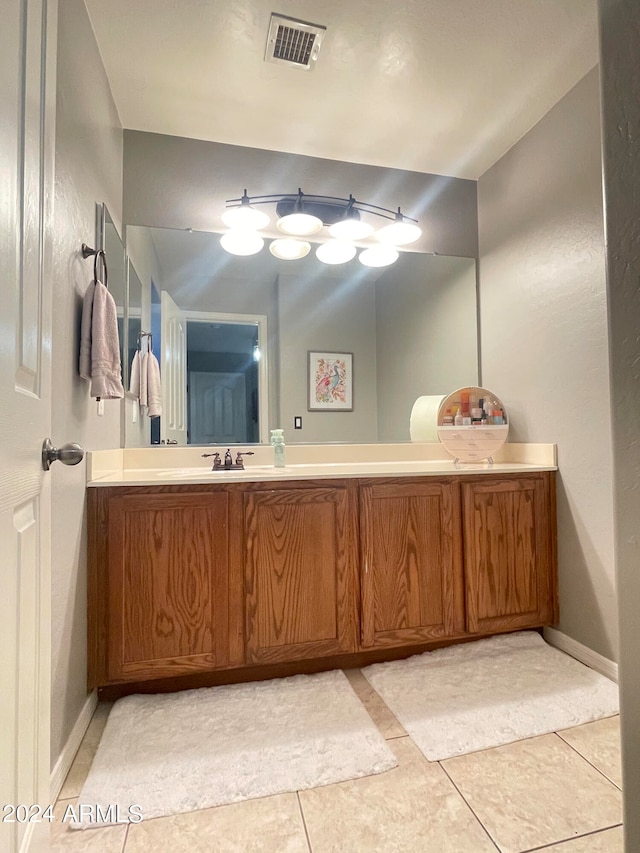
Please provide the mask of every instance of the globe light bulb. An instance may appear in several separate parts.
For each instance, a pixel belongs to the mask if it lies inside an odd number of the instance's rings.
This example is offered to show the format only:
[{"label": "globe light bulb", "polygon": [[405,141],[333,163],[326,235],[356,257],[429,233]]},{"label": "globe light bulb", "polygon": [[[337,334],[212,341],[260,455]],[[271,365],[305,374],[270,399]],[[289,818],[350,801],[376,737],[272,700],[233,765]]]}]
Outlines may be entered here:
[{"label": "globe light bulb", "polygon": [[285,238],[277,239],[271,242],[269,248],[271,254],[280,259],[287,260],[293,260],[305,257],[310,252],[310,243],[306,241]]},{"label": "globe light bulb", "polygon": [[355,218],[346,218],[335,223],[329,227],[329,234],[336,239],[351,241],[363,239],[367,238],[373,233],[374,229],[372,225]]},{"label": "globe light bulb", "polygon": [[267,226],[270,221],[270,217],[265,213],[254,208],[247,204],[242,204],[241,206],[227,209],[222,215],[222,220],[226,226],[233,229],[252,230],[258,230]]},{"label": "globe light bulb", "polygon": [[305,213],[292,213],[280,218],[277,223],[278,229],[284,233],[296,236],[309,236],[318,232],[323,226],[323,222],[318,217]]},{"label": "globe light bulb", "polygon": [[360,253],[359,260],[363,265],[370,267],[382,267],[387,266],[395,262],[399,258],[399,254],[392,246],[382,245],[369,248]]},{"label": "globe light bulb", "polygon": [[316,256],[321,262],[332,265],[345,263],[352,259],[356,253],[356,248],[352,244],[334,239],[320,245],[316,251]]},{"label": "globe light bulb", "polygon": [[418,226],[400,219],[380,229],[376,234],[377,239],[383,243],[396,246],[403,245],[413,242],[421,236],[422,232]]},{"label": "globe light bulb", "polygon": [[224,250],[234,255],[247,256],[258,253],[264,247],[264,239],[254,231],[240,230],[232,230],[224,234],[220,239],[220,243]]}]

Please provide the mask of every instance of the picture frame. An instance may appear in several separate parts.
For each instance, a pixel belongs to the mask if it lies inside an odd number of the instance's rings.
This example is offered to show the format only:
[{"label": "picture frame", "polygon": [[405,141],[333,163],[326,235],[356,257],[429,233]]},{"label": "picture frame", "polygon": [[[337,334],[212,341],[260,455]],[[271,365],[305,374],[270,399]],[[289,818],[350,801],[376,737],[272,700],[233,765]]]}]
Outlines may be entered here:
[{"label": "picture frame", "polygon": [[308,351],[308,411],[322,412],[341,411],[353,411],[353,353],[345,352],[319,351]]}]

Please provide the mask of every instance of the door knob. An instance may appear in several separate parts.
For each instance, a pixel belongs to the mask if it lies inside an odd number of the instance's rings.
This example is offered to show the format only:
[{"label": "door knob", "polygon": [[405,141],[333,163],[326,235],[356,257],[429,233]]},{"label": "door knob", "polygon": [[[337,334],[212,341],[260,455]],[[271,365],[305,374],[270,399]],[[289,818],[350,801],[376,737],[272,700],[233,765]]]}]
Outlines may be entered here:
[{"label": "door knob", "polygon": [[64,444],[61,448],[55,448],[48,437],[43,443],[42,450],[42,464],[43,470],[48,471],[52,463],[59,460],[66,465],[76,465],[84,458],[84,450],[80,445],[73,443]]}]

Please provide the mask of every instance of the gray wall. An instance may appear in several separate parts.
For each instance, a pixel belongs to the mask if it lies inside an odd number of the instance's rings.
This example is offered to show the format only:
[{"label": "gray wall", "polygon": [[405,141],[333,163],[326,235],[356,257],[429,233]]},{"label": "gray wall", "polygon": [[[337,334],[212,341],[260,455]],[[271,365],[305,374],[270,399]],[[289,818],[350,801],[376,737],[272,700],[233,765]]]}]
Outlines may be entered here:
[{"label": "gray wall", "polygon": [[[330,268],[308,276],[281,273],[278,281],[279,329],[280,427],[284,428],[286,441],[310,443],[332,441],[368,443],[377,441],[376,344],[375,284],[358,262],[359,268],[352,276],[344,278],[342,270],[333,275]],[[354,386],[354,410],[349,412],[307,412],[307,370],[309,350],[345,352],[353,352]],[[302,415],[303,430],[293,431],[294,415]]]},{"label": "gray wall", "polygon": [[413,250],[477,258],[477,228],[476,183],[472,181],[303,156],[127,130],[124,135],[124,221],[129,224],[212,231],[224,228],[220,220],[225,200],[239,197],[246,186],[250,195],[279,192],[290,193],[301,187],[306,192],[344,197],[351,192],[357,198],[388,208],[401,206],[404,213],[419,219],[423,234],[421,241],[411,245]]},{"label": "gray wall", "polygon": [[614,573],[609,372],[603,231],[598,71],[594,69],[479,181],[480,298],[483,384],[500,395],[507,405],[511,419],[510,441],[557,442],[559,458],[558,506],[560,630],[609,659],[617,659],[617,623]]},{"label": "gray wall", "polygon": [[[82,0],[64,0],[59,9],[54,260],[52,365],[54,380],[52,419],[54,445],[76,440],[88,450],[120,446],[120,402],[105,400],[105,415],[98,418],[96,402],[89,397],[89,384],[78,376],[78,334],[82,297],[93,272],[92,261],[81,259],[80,243],[95,244],[95,203],[105,201],[120,231],[123,141],[122,132],[87,14]],[[52,694],[51,745],[52,765],[60,754],[86,700],[86,574],[85,463],[72,467],[52,467]]]},{"label": "gray wall", "polygon": [[[403,276],[399,279],[392,268],[384,272],[376,282],[378,429],[378,440],[383,441],[410,440],[410,415],[416,398],[422,395],[448,394],[461,387],[478,384],[477,353],[476,267],[474,259],[429,257],[428,278],[425,273],[424,256],[406,253],[403,257]],[[405,424],[406,433],[402,436],[398,435],[398,420]]]},{"label": "gray wall", "polygon": [[612,382],[614,506],[620,638],[619,672],[620,676],[625,848],[629,853],[640,849],[640,670],[637,660],[640,647],[640,573],[638,569],[638,548],[640,509],[640,427],[640,339],[639,335],[640,275],[640,236],[639,219],[640,203],[640,65],[640,8],[636,0],[601,0],[601,82],[603,101],[604,179],[606,216],[609,325],[609,346]]}]

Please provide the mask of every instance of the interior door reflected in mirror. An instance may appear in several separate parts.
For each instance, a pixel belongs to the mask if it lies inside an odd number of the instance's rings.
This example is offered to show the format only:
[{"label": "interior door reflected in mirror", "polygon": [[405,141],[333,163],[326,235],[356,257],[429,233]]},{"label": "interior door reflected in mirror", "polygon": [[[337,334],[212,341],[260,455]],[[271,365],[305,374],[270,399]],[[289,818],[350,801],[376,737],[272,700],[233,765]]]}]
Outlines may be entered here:
[{"label": "interior door reflected in mirror", "polygon": [[[333,268],[319,262],[313,253],[296,261],[282,261],[270,255],[239,257],[228,254],[220,247],[220,234],[127,225],[127,250],[141,276],[143,291],[153,283],[158,293],[152,330],[162,345],[158,351],[164,382],[170,383],[163,402],[162,430],[151,441],[205,442],[207,435],[247,435],[246,442],[212,438],[211,443],[249,443],[256,402],[253,368],[249,358],[250,338],[240,343],[226,330],[211,347],[219,347],[215,368],[200,369],[188,353],[190,337],[202,354],[202,330],[191,330],[191,323],[253,325],[259,318],[257,417],[259,425],[257,442],[268,443],[269,429],[283,428],[287,443],[357,442],[362,443],[410,441],[409,420],[415,399],[424,394],[447,394],[450,389],[478,383],[476,259],[403,252],[392,268],[368,269],[355,260]],[[353,353],[353,411],[308,411],[308,351]],[[173,302],[173,331],[161,330],[161,291]],[[184,425],[181,439],[170,431]],[[216,374],[216,379],[200,377],[198,373]],[[246,400],[241,417],[239,399]],[[304,429],[293,428],[297,419]],[[249,364],[248,372],[237,365]],[[176,359],[185,360],[182,369]]]},{"label": "interior door reflected in mirror", "polygon": [[218,314],[211,312],[182,311],[167,291],[161,291],[159,334],[163,406],[159,428],[152,423],[152,439],[164,444],[245,444],[266,441],[268,428],[268,381],[266,352],[267,316]]},{"label": "interior door reflected in mirror", "polygon": [[221,444],[256,443],[260,441],[259,428],[259,369],[260,353],[258,324],[230,321],[222,321],[214,316],[212,321],[187,319],[188,430],[189,444]]}]

